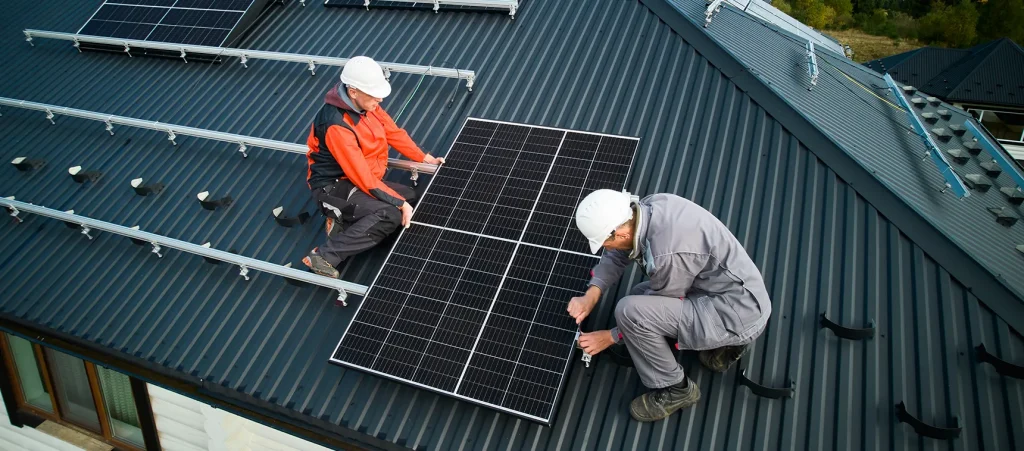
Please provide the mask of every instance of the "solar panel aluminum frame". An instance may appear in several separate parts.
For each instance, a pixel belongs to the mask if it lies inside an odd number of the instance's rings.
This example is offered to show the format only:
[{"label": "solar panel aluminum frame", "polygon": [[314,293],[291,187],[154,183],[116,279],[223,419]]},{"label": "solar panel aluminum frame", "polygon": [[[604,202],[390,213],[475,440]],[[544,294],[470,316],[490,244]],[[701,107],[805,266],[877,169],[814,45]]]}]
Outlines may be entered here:
[{"label": "solar panel aluminum frame", "polygon": [[[529,125],[503,121],[467,117],[460,129],[459,136],[470,121],[477,121],[560,131],[565,133],[548,169],[547,173],[534,201],[534,205],[520,235],[519,240],[515,240],[417,222],[414,213],[412,223],[421,226],[508,242],[517,243],[510,258],[504,274],[496,290],[470,354],[466,359],[462,374],[455,389],[448,391],[425,384],[334,358],[338,353],[344,339],[365,302],[360,303],[353,315],[353,320],[346,327],[329,359],[330,363],[354,369],[378,376],[493,409],[548,426],[552,424],[558,411],[571,368],[573,356],[576,352],[576,346],[570,346],[548,417],[539,417],[457,393],[459,387],[465,376],[495,304],[521,246],[530,246],[562,253],[580,255],[593,258],[596,265],[599,256],[525,242],[523,238],[552,171],[565,138],[570,133],[579,133],[639,141],[639,138],[599,133],[577,131],[551,127]],[[399,244],[407,229],[403,228],[392,246],[384,263],[378,271],[368,289],[367,294],[373,289]],[[628,182],[636,156],[634,149],[624,180],[623,185]],[[433,177],[420,198],[425,200],[433,183]],[[578,339],[580,333],[577,329],[574,339]],[[454,139],[448,153],[455,147]]]}]

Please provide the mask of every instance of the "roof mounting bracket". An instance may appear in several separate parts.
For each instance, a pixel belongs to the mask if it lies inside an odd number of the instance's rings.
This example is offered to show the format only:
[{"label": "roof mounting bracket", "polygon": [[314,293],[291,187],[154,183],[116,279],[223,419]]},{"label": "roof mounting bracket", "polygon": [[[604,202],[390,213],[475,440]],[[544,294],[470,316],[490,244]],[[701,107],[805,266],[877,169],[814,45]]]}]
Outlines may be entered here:
[{"label": "roof mounting bracket", "polygon": [[46,119],[52,124],[50,125],[55,125],[54,117],[54,113],[48,108],[46,108],[45,111],[46,115]]},{"label": "roof mounting bracket", "polygon": [[953,427],[940,427],[927,424],[910,414],[907,410],[904,402],[901,402],[897,404],[895,414],[898,422],[902,423],[906,423],[912,427],[917,434],[926,437],[944,440],[951,440],[959,437],[961,432],[958,419],[955,415],[951,420]]},{"label": "roof mounting bracket", "polygon": [[23,33],[25,35],[25,39],[30,45],[34,47],[32,33],[28,30],[24,30]]},{"label": "roof mounting bracket", "polygon": [[991,181],[984,177],[980,174],[969,174],[963,177],[970,188],[976,191],[981,192],[986,192],[990,190],[993,185]]},{"label": "roof mounting bracket", "polygon": [[707,6],[705,13],[705,19],[704,28],[707,28],[711,22],[714,16],[721,10],[724,0],[710,0],[706,1]]},{"label": "roof mounting bracket", "polygon": [[105,128],[106,131],[112,136],[114,136],[113,125],[110,119],[106,119],[108,120],[104,120]]},{"label": "roof mounting bracket", "polygon": [[[5,207],[9,213],[9,215],[13,218],[16,223],[22,223],[23,221],[19,216],[20,212],[17,208],[11,205]],[[11,196],[4,198],[7,200],[11,200],[11,201],[15,200],[15,196]]]},{"label": "roof mounting bracket", "polygon": [[304,224],[310,217],[309,213],[304,211],[294,217],[288,217],[283,215],[284,207],[279,205],[278,207],[274,208],[272,212],[276,222],[283,227],[290,228],[296,225]]},{"label": "roof mounting bracket", "polygon": [[814,44],[812,41],[808,41],[806,45],[806,55],[808,67],[808,72],[811,79],[811,86],[808,87],[809,92],[817,83],[819,72],[815,51]]},{"label": "roof mounting bracket", "polygon": [[130,46],[127,42],[123,42],[123,51],[131,58],[132,56],[130,52]]},{"label": "roof mounting bracket", "polygon": [[85,235],[89,240],[93,240],[93,236],[89,233],[93,230],[87,225],[83,224],[81,225],[80,226],[81,230],[81,234]]},{"label": "roof mounting bracket", "polygon": [[951,189],[961,198],[967,197],[971,194],[962,181],[955,173],[941,150],[934,141],[920,119],[913,110],[911,106],[903,95],[901,90],[889,74],[885,74],[884,78],[890,90],[904,110],[914,130],[922,140],[926,147],[925,158],[931,157],[946,182],[941,192]]},{"label": "roof mounting bracket", "polygon": [[80,54],[82,51],[80,46],[80,42],[76,39],[73,40],[73,45],[79,52]]},{"label": "roof mounting bracket", "polygon": [[316,64],[314,60],[310,59],[307,63],[307,69],[311,72],[311,76],[315,76],[315,74]]},{"label": "roof mounting bracket", "polygon": [[343,290],[339,290],[338,293],[335,304],[343,307],[347,307],[347,300],[348,294],[347,292]]},{"label": "roof mounting bracket", "polygon": [[25,172],[31,171],[36,169],[40,169],[46,165],[46,161],[41,159],[28,159],[24,157],[16,157],[10,163],[15,166],[18,171]]},{"label": "roof mounting bracket", "polygon": [[736,382],[740,385],[746,386],[757,396],[772,399],[790,398],[794,395],[795,386],[794,382],[787,379],[786,384],[787,388],[779,388],[769,387],[758,384],[747,378],[745,374],[746,370],[744,369],[737,372],[737,378]]},{"label": "roof mounting bracket", "polygon": [[186,56],[186,50],[183,48],[181,48],[179,57],[187,64],[188,62]]},{"label": "roof mounting bracket", "polygon": [[989,177],[997,178],[1002,172],[1002,168],[994,158],[993,160],[986,162],[980,163],[980,167],[984,170]]},{"label": "roof mounting bracket", "polygon": [[169,129],[167,129],[168,140],[175,146],[177,145],[176,140],[176,136],[173,130]]},{"label": "roof mounting bracket", "polygon": [[[1001,359],[986,351],[985,345],[982,343],[975,347],[976,356],[979,363],[988,363],[994,367],[998,374],[1017,379],[1024,379],[1024,366],[1016,365]],[[1019,250],[1023,246],[1018,246]]]},{"label": "roof mounting bracket", "polygon": [[143,185],[143,178],[135,178],[130,183],[137,195],[142,196],[147,196],[151,194],[157,194],[163,190],[164,185],[159,183],[155,183]]},{"label": "roof mounting bracket", "polygon": [[243,52],[240,56],[240,63],[243,67],[247,69],[248,68],[247,64],[248,60],[248,56],[244,53]]},{"label": "roof mounting bracket", "polygon": [[1011,187],[1003,187],[999,189],[1003,194],[1007,196],[1008,202],[1014,205],[1021,205],[1024,201],[1024,189],[1019,187],[1015,188]]},{"label": "roof mounting bracket", "polygon": [[249,273],[249,269],[245,264],[241,264],[243,265],[240,265],[240,270],[239,275],[243,277],[245,281],[250,281]]},{"label": "roof mounting bracket", "polygon": [[819,322],[820,328],[829,328],[837,337],[850,340],[858,341],[873,338],[875,334],[875,325],[873,320],[869,320],[867,327],[863,328],[853,328],[840,325],[828,319],[824,311],[819,317]]},{"label": "roof mounting bracket", "polygon": [[158,258],[162,258],[163,256],[160,251],[162,250],[161,246],[155,242],[151,243],[152,248],[151,252],[156,255],[157,255]]},{"label": "roof mounting bracket", "polygon": [[248,157],[246,144],[243,142],[239,142],[238,145],[239,146],[238,151],[242,154],[243,158],[247,158]]}]

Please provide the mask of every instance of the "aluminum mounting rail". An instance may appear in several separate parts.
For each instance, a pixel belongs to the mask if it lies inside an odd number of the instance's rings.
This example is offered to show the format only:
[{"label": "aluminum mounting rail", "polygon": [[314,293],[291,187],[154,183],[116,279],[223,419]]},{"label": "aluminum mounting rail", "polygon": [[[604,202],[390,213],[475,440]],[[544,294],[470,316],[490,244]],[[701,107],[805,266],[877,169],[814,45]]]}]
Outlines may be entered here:
[{"label": "aluminum mounting rail", "polygon": [[[343,67],[349,59],[318,55],[298,54],[247,49],[191,45],[165,42],[135,40],[29,29],[23,31],[27,42],[31,44],[34,38],[53,39],[71,41],[81,52],[80,43],[88,43],[121,47],[130,57],[132,48],[159,50],[176,53],[187,62],[187,54],[197,54],[239,58],[242,65],[247,68],[248,60],[255,59],[303,63],[314,76],[317,65]],[[466,86],[471,92],[475,81],[475,72],[471,70],[458,69],[385,62],[378,62],[384,70],[385,77],[389,79],[392,72],[397,72],[421,75],[428,75],[466,80]]]},{"label": "aluminum mounting rail", "polygon": [[[105,123],[107,132],[114,134],[113,124],[123,125],[159,131],[167,133],[169,141],[176,146],[176,135],[192,136],[236,144],[240,153],[246,158],[249,147],[258,147],[305,155],[308,150],[306,145],[196,128],[185,126],[138,119],[40,103],[0,97],[0,105],[46,112],[46,117],[52,124],[55,116],[60,115],[95,120]],[[414,181],[420,173],[432,174],[438,169],[435,165],[391,158],[388,166],[410,171]]]},{"label": "aluminum mounting rail", "polygon": [[226,262],[239,267],[241,276],[249,280],[249,270],[259,271],[299,281],[332,289],[338,291],[338,301],[345,305],[348,294],[364,295],[368,288],[363,285],[317,275],[310,272],[247,257],[147,232],[140,230],[90,218],[76,214],[55,210],[8,198],[0,198],[0,204],[8,209],[11,215],[20,221],[19,214],[25,212],[48,217],[72,224],[78,224],[81,228],[81,233],[91,239],[90,231],[95,230],[104,231],[124,236],[136,241],[148,243],[152,246],[152,253],[162,258],[160,251],[164,248],[174,249],[198,255],[210,259]]},{"label": "aluminum mounting rail", "polygon": [[923,141],[927,149],[925,158],[931,157],[946,182],[943,192],[947,189],[952,189],[957,196],[961,198],[970,197],[970,192],[945,158],[944,154],[931,137],[928,131],[907,100],[903,95],[901,90],[889,74],[885,74],[884,79],[890,89],[903,109],[904,109],[913,128]]},{"label": "aluminum mounting rail", "polygon": [[1017,168],[1015,164],[1008,159],[987,136],[985,133],[978,129],[972,120],[968,120],[964,126],[974,135],[978,142],[1003,169],[1018,186],[1018,190],[1024,191],[1024,178]]}]

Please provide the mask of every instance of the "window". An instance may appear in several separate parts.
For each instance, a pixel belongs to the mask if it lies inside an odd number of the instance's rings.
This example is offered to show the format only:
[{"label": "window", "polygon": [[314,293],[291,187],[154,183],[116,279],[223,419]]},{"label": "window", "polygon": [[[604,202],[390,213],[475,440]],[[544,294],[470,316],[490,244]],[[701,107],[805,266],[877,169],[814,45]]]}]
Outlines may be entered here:
[{"label": "window", "polygon": [[[120,449],[146,449],[146,435],[152,435],[150,443],[155,443],[155,430],[144,383],[112,370],[86,362],[79,358],[38,345],[19,337],[0,333],[0,343],[15,391],[18,410],[86,432]],[[149,422],[144,428],[142,417]]]},{"label": "window", "polygon": [[997,139],[1003,141],[1007,141],[1020,142],[1024,141],[1024,114],[1003,111],[983,110],[970,109],[969,112],[976,119]]}]

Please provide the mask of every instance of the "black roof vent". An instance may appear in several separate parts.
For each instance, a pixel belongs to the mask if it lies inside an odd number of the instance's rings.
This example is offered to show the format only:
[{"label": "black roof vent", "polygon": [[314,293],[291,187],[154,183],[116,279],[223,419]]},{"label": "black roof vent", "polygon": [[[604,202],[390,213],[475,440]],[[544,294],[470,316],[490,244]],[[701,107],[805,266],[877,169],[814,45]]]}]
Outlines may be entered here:
[{"label": "black roof vent", "polygon": [[938,111],[937,109],[937,114],[944,120],[950,120],[952,116],[952,113],[947,109],[939,109]]},{"label": "black roof vent", "polygon": [[[917,88],[913,86],[903,86],[903,91],[908,95],[913,95],[917,92]],[[883,67],[884,69],[884,64]]]},{"label": "black roof vent", "polygon": [[962,141],[963,147],[972,155],[979,155],[981,151],[981,148],[977,142],[973,140],[966,140]]},{"label": "black roof vent", "polygon": [[1024,201],[1024,192],[1017,188],[1009,187],[1004,187],[999,190],[1008,197],[1008,202],[1014,205],[1021,205]]},{"label": "black roof vent", "polygon": [[919,97],[915,97],[910,100],[910,101],[915,107],[919,109],[923,109],[927,104],[927,101],[924,99]]},{"label": "black roof vent", "polygon": [[966,130],[965,126],[958,124],[952,124],[948,126],[949,129],[955,136],[960,137],[964,136]]},{"label": "black roof vent", "polygon": [[941,104],[941,100],[936,97],[932,96],[930,96],[926,98],[927,102],[933,105],[934,106],[938,106]]},{"label": "black roof vent", "polygon": [[1013,226],[1019,219],[1009,208],[1003,207],[996,207],[987,209],[996,216],[996,221],[1000,224],[1009,227]]},{"label": "black roof vent", "polygon": [[938,122],[939,118],[938,114],[932,113],[925,113],[921,114],[921,116],[924,121],[930,124],[935,124]]},{"label": "black roof vent", "polygon": [[931,131],[941,142],[946,143],[950,142],[953,136],[951,132],[945,128],[933,128]]},{"label": "black roof vent", "polygon": [[997,177],[1001,174],[1002,170],[1001,166],[994,160],[990,160],[992,161],[981,163],[980,165],[985,171],[988,176],[993,177]]},{"label": "black roof vent", "polygon": [[966,163],[970,159],[970,155],[965,151],[957,148],[958,149],[951,149],[946,151],[950,158],[957,164],[962,165]]},{"label": "black roof vent", "polygon": [[989,179],[985,177],[980,174],[969,174],[963,177],[964,180],[970,189],[983,193],[988,191],[992,187],[992,183]]}]

